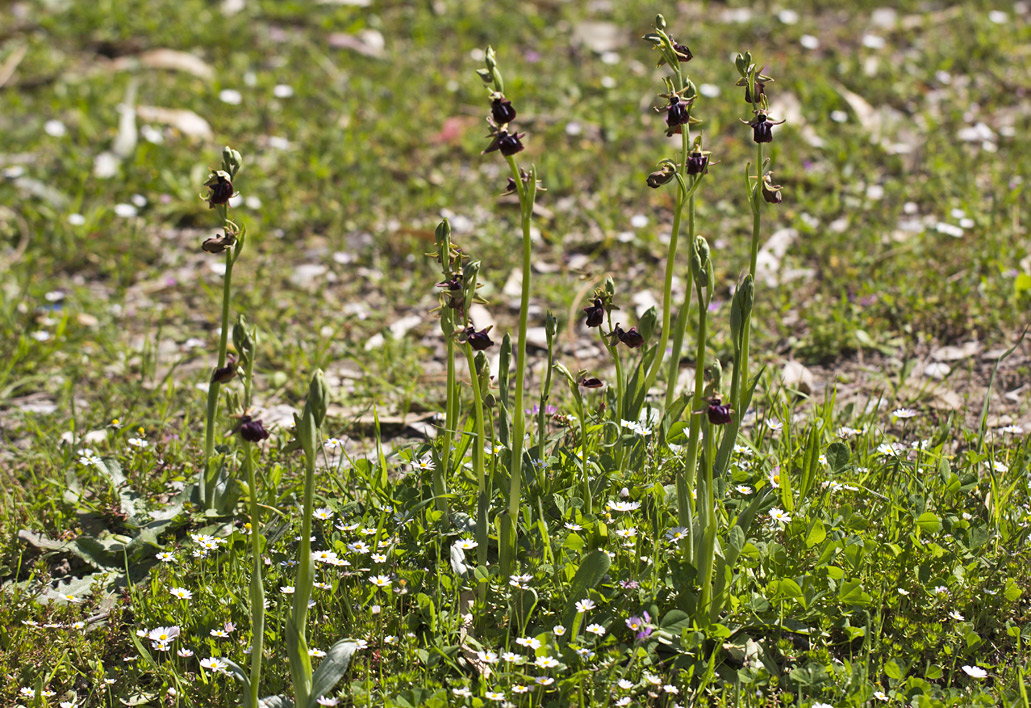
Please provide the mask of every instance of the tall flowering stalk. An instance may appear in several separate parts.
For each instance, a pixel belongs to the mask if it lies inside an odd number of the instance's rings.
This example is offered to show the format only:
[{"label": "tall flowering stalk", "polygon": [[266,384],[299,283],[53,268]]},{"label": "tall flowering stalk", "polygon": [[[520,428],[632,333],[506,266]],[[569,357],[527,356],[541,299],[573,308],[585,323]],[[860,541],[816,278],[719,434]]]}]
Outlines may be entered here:
[{"label": "tall flowering stalk", "polygon": [[[714,279],[709,247],[705,239],[699,236],[694,242],[692,252],[691,269],[699,303],[694,392],[692,402],[692,410],[701,410],[704,398],[704,374],[706,351],[708,308],[714,283]],[[678,471],[676,480],[678,507],[678,521],[681,526],[689,529],[692,534],[693,498],[697,489],[696,471],[698,458],[698,446],[701,427],[701,421],[696,415],[690,420],[686,466]]]},{"label": "tall flowering stalk", "polygon": [[227,352],[233,267],[241,252],[245,241],[246,230],[228,218],[229,200],[235,195],[233,183],[242,166],[242,159],[239,152],[227,146],[223,149],[221,169],[211,171],[205,185],[209,191],[205,199],[222,221],[223,234],[204,240],[202,248],[206,253],[225,254],[221,316],[221,331],[217,364],[210,378],[207,397],[204,456],[197,483],[200,506],[204,509],[213,509],[218,469],[213,458],[215,429],[218,410],[220,386],[233,378],[236,373],[236,361],[227,361]]},{"label": "tall flowering stalk", "polygon": [[680,354],[682,347],[691,295],[691,273],[689,269],[684,301],[674,330],[671,325],[672,282],[685,207],[688,215],[688,238],[693,247],[695,234],[694,195],[708,166],[708,153],[701,150],[700,137],[692,148],[690,126],[701,122],[691,112],[697,97],[696,87],[680,66],[694,58],[688,46],[678,43],[666,33],[666,23],[662,15],[657,15],[655,25],[655,31],[643,37],[660,53],[659,66],[668,65],[673,76],[664,78],[668,92],[660,95],[668,102],[663,109],[666,114],[667,136],[681,135],[680,149],[676,160],[664,159],[657,165],[658,169],[648,176],[647,185],[653,189],[674,181],[677,185],[671,232],[666,260],[660,340],[648,369],[644,390],[650,390],[657,377],[672,330],[674,334],[665,399],[666,410],[673,405]]},{"label": "tall flowering stalk", "polygon": [[536,194],[538,189],[536,168],[532,165],[529,172],[521,170],[514,157],[525,148],[521,142],[525,134],[516,132],[511,122],[516,118],[516,111],[505,95],[503,79],[497,65],[495,51],[489,46],[485,53],[485,69],[476,70],[479,76],[489,88],[491,113],[487,120],[491,130],[490,134],[491,142],[483,153],[498,151],[505,158],[511,171],[509,186],[518,196],[521,215],[522,245],[522,280],[518,334],[516,346],[516,383],[511,441],[509,500],[507,514],[502,520],[502,536],[500,540],[501,572],[504,577],[512,572],[518,535],[518,519],[520,510],[525,420],[524,416],[526,359],[526,335],[531,276],[531,224]]},{"label": "tall flowering stalk", "polygon": [[256,330],[248,326],[242,314],[233,329],[234,346],[242,358],[244,390],[244,412],[239,427],[243,456],[243,469],[246,481],[249,502],[252,572],[249,593],[252,638],[251,643],[251,667],[249,679],[250,693],[245,695],[247,702],[246,708],[258,708],[264,644],[265,601],[262,574],[262,547],[261,522],[255,466],[256,451],[252,446],[268,438],[269,434],[264,428],[261,420],[254,420],[247,413],[251,405],[253,382],[253,369],[258,338]]},{"label": "tall flowering stalk", "polygon": [[308,706],[312,695],[312,668],[306,637],[307,620],[314,579],[314,568],[311,550],[311,538],[314,492],[314,477],[318,434],[326,415],[329,397],[326,381],[322,370],[317,370],[311,379],[307,398],[300,417],[295,419],[296,443],[303,451],[305,460],[305,472],[298,560],[294,589],[292,612],[287,621],[287,645],[295,696],[295,706]]},{"label": "tall flowering stalk", "polygon": [[464,316],[465,302],[461,271],[462,256],[460,250],[452,244],[450,223],[445,218],[435,230],[436,251],[434,255],[441,267],[444,280],[436,285],[440,290],[440,325],[447,349],[447,380],[444,428],[440,461],[431,472],[435,508],[446,516],[448,509],[446,479],[450,471],[451,454],[458,415],[459,396],[455,365],[455,337],[458,330],[458,320]]},{"label": "tall flowering stalk", "polygon": [[[475,531],[475,538],[477,545],[477,564],[481,567],[486,567],[489,535],[489,525],[487,520],[489,501],[484,457],[486,441],[484,422],[483,397],[489,386],[489,368],[484,351],[495,345],[489,335],[491,326],[478,331],[470,322],[459,334],[459,340],[463,343],[469,372],[473,403],[473,435],[472,450],[473,470],[477,483],[477,495]],[[462,271],[463,293],[467,302],[474,301],[480,261],[474,261],[465,265]],[[481,601],[480,607],[485,607],[487,583],[479,583],[477,593]]]},{"label": "tall flowering stalk", "polygon": [[[755,176],[750,175],[751,166],[746,166],[746,184],[753,217],[749,273],[743,287],[754,288],[761,231],[761,213],[763,201],[774,204],[782,202],[781,187],[773,184],[772,173],[766,170],[770,161],[764,158],[764,145],[773,141],[772,127],[785,121],[773,121],[769,115],[766,87],[774,79],[761,73],[752,59],[750,52],[738,54],[734,62],[740,75],[737,85],[745,87],[745,101],[751,105],[753,117],[750,121],[740,120],[752,129],[756,149]],[[732,383],[732,398],[742,414],[745,412],[750,395],[749,376],[749,351],[751,302],[741,324],[740,346]]]}]

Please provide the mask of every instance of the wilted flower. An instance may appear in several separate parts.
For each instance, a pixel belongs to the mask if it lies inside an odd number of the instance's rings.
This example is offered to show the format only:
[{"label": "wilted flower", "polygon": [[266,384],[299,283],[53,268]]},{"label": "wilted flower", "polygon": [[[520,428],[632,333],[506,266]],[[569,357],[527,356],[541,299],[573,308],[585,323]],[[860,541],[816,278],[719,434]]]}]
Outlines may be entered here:
[{"label": "wilted flower", "polygon": [[208,181],[203,185],[209,188],[209,193],[205,200],[209,202],[209,208],[213,208],[217,205],[227,205],[234,192],[229,173],[222,170],[217,170],[210,173]]},{"label": "wilted flower", "polygon": [[503,125],[509,123],[515,119],[516,115],[516,111],[512,106],[510,101],[505,98],[503,94],[495,93],[492,98],[491,105],[491,114],[494,121],[499,125]]},{"label": "wilted flower", "polygon": [[452,309],[461,309],[464,304],[464,297],[462,293],[463,286],[462,279],[457,276],[436,284],[436,286],[444,289],[442,296],[446,301],[447,306]]},{"label": "wilted flower", "polygon": [[586,327],[599,327],[603,322],[605,313],[604,304],[601,298],[595,298],[592,305],[583,309],[587,316],[586,321]]},{"label": "wilted flower", "polygon": [[665,163],[661,169],[650,173],[646,179],[646,182],[649,187],[655,189],[673,180],[676,174],[676,169],[674,165],[670,163]]},{"label": "wilted flower", "polygon": [[215,383],[222,384],[226,383],[235,377],[237,372],[236,360],[231,355],[227,361],[226,366],[217,368],[214,371],[211,379],[211,383]]},{"label": "wilted flower", "polygon": [[753,140],[757,143],[769,143],[773,141],[772,132],[772,126],[784,123],[786,121],[771,121],[766,113],[760,111],[752,121],[742,121],[753,128]]},{"label": "wilted flower", "polygon": [[227,229],[221,236],[215,236],[205,240],[202,244],[202,250],[209,253],[216,254],[221,254],[236,243],[236,235]]},{"label": "wilted flower", "polygon": [[525,133],[509,133],[507,129],[501,128],[492,134],[492,143],[482,152],[485,154],[496,150],[506,157],[514,155],[522,151],[524,147],[520,139],[525,136]]},{"label": "wilted flower", "polygon": [[783,199],[781,192],[782,187],[779,185],[774,185],[772,181],[772,172],[766,172],[761,183],[761,193],[766,202],[774,204],[782,203]]}]

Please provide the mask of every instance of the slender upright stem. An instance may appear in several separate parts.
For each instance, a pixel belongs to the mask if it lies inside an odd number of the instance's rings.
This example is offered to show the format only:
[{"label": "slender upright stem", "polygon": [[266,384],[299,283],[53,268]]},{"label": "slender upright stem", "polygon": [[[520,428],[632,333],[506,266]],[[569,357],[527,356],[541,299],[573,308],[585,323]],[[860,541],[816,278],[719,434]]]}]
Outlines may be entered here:
[{"label": "slender upright stem", "polygon": [[593,502],[588,469],[587,423],[583,401],[581,396],[577,396],[578,408],[578,413],[580,418],[581,430],[581,453],[583,480],[583,495],[584,508],[588,514],[593,514]]},{"label": "slender upright stem", "polygon": [[446,491],[445,477],[450,473],[450,456],[456,424],[455,408],[456,390],[456,380],[454,342],[452,337],[448,336],[446,341],[447,353],[447,397],[445,415],[443,443],[440,468],[435,468],[432,472],[432,483],[436,509],[446,515],[448,508],[447,501],[445,497]]},{"label": "slender upright stem", "polygon": [[[750,258],[750,273],[755,283],[761,226],[761,187],[763,164],[763,143],[757,143],[757,155],[756,180],[751,197],[753,210],[753,225]],[[751,314],[743,324],[740,368],[741,372],[738,394],[739,400],[733,402],[738,408],[738,415],[745,415],[741,404],[749,387],[749,358],[750,326]]]},{"label": "slender upright stem", "polygon": [[[201,506],[206,509],[212,507],[215,478],[210,473],[209,468],[214,449],[214,440],[215,424],[218,410],[220,382],[210,380],[208,389],[204,455],[198,482]],[[223,280],[223,296],[221,318],[221,330],[217,368],[221,369],[225,366],[227,355],[232,272],[234,261],[234,249],[226,249],[226,269]]]},{"label": "slender upright stem", "polygon": [[[513,414],[513,431],[511,443],[510,488],[508,512],[512,526],[512,545],[516,543],[518,535],[518,522],[521,498],[522,466],[524,426],[524,394],[527,365],[526,356],[526,337],[531,276],[531,262],[532,258],[530,229],[533,209],[532,193],[535,189],[535,184],[525,184],[513,156],[507,156],[520,200],[523,249],[521,294],[516,362],[516,387]],[[509,568],[502,568],[502,573],[509,573],[513,559],[509,558]],[[534,180],[535,176],[531,174],[530,180]]]},{"label": "slender upright stem", "polygon": [[[484,446],[485,440],[483,406],[478,374],[472,348],[468,343],[465,347],[470,376],[473,398],[474,428],[474,438],[472,455],[474,472],[477,482],[477,508],[476,521],[477,563],[482,566],[486,565],[488,541],[487,507],[488,502],[484,461]],[[478,595],[485,600],[487,586],[482,582],[478,588]]]},{"label": "slender upright stem", "polygon": [[[679,371],[679,363],[688,320],[693,282],[693,271],[688,267],[683,304],[677,318],[669,367],[665,404],[667,410],[671,408],[674,400]],[[688,242],[693,245],[696,236],[695,221],[695,200],[693,192],[696,183],[692,183],[692,192],[688,200]],[[701,178],[696,177],[695,181]]]},{"label": "slender upright stem", "polygon": [[[675,201],[673,221],[667,254],[664,281],[664,291],[661,331],[658,348],[650,366],[644,387],[645,391],[649,390],[656,380],[658,371],[661,367],[670,333],[672,294],[672,282],[675,265],[676,255],[681,226],[683,209],[685,202],[685,191],[677,179],[677,192]],[[682,129],[682,141],[678,172],[684,174],[689,146],[689,133],[688,126],[684,125]],[[667,400],[669,395],[667,391]]]},{"label": "slender upright stem", "polygon": [[[687,525],[693,502],[690,497],[692,490],[696,489],[696,472],[698,456],[698,446],[701,420],[698,414],[691,416],[686,467],[678,474],[678,522],[682,527]],[[703,402],[705,351],[707,332],[707,310],[700,283],[696,286],[699,303],[698,328],[696,354],[695,386],[692,402],[692,411],[701,410]]]},{"label": "slender upright stem", "polygon": [[260,683],[263,654],[263,641],[265,614],[262,572],[260,512],[257,497],[257,489],[256,476],[253,461],[251,443],[243,441],[244,466],[249,492],[252,553],[253,564],[250,591],[251,629],[252,633],[251,650],[251,673],[250,677],[251,697],[250,708],[258,708],[260,693]]},{"label": "slender upright stem", "polygon": [[314,489],[315,455],[313,446],[312,450],[305,449],[305,477],[303,497],[298,564],[295,585],[293,609],[293,622],[297,632],[297,646],[293,648],[295,655],[292,661],[293,676],[296,705],[306,705],[310,697],[312,677],[311,665],[308,654],[306,626],[314,577],[314,570],[311,552],[311,536]]}]

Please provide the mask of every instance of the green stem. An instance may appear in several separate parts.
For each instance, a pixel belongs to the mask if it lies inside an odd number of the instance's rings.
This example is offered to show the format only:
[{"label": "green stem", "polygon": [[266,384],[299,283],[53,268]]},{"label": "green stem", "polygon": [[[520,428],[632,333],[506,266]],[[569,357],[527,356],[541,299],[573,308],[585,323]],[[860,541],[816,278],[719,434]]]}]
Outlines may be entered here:
[{"label": "green stem", "polygon": [[[510,482],[508,511],[512,527],[512,537],[507,547],[515,551],[518,534],[518,524],[521,496],[523,439],[524,433],[524,394],[527,365],[526,358],[526,336],[531,277],[531,262],[532,258],[530,229],[533,209],[533,196],[536,190],[535,171],[531,171],[530,184],[524,184],[521,174],[513,156],[507,156],[520,199],[523,249],[521,294],[516,363],[517,375],[513,417],[513,433],[511,443]],[[502,577],[511,573],[514,558],[507,557],[508,562],[502,564]]]},{"label": "green stem", "polygon": [[[488,502],[484,464],[484,446],[485,442],[483,406],[479,381],[479,373],[476,367],[472,347],[468,344],[465,348],[470,375],[473,396],[474,424],[473,460],[474,474],[477,480],[477,509],[476,522],[477,560],[478,565],[485,566],[487,561],[488,533],[487,518],[487,508]],[[477,587],[481,601],[486,599],[486,583],[482,583]]]},{"label": "green stem", "polygon": [[[647,374],[644,389],[646,393],[654,383],[663,360],[670,333],[672,294],[672,284],[678,241],[680,232],[685,192],[678,179],[672,229],[667,254],[664,281],[664,292],[661,331],[659,344]],[[679,174],[684,175],[689,147],[689,133],[688,126],[683,126],[680,162],[678,168]],[[675,386],[675,379],[667,388],[667,402],[670,398],[669,389]]]},{"label": "green stem", "polygon": [[[753,212],[753,224],[750,257],[750,273],[755,284],[761,225],[761,185],[763,165],[763,143],[757,143],[757,154],[756,181],[751,195]],[[743,416],[745,412],[741,403],[744,397],[744,391],[749,388],[749,352],[751,312],[743,325],[740,367],[741,375],[739,379],[739,400],[732,402],[738,409],[737,414]]]},{"label": "green stem", "polygon": [[[204,456],[198,483],[198,488],[202,508],[207,509],[212,507],[215,478],[209,470],[214,450],[214,439],[215,425],[218,409],[220,382],[210,381],[208,389]],[[226,249],[226,270],[223,280],[223,296],[221,318],[221,330],[217,368],[221,369],[225,366],[227,355],[232,272],[234,262],[233,249]]]},{"label": "green stem", "polygon": [[296,705],[307,705],[310,696],[312,675],[310,660],[307,654],[306,626],[309,609],[308,604],[311,596],[314,574],[313,562],[311,554],[311,535],[314,489],[315,455],[313,446],[312,450],[305,449],[305,475],[299,549],[298,554],[298,568],[295,583],[293,610],[293,619],[298,635],[298,645],[295,649],[297,662],[300,671],[294,677],[294,688],[296,699]]},{"label": "green stem", "polygon": [[582,442],[581,445],[581,452],[583,479],[583,496],[584,507],[588,515],[593,513],[593,502],[588,469],[587,424],[584,405],[583,404],[582,396],[578,394],[577,397],[578,409],[578,413],[580,417]]},{"label": "green stem", "polygon": [[[678,523],[682,526],[688,526],[693,502],[690,498],[691,489],[696,489],[696,471],[698,456],[698,445],[700,429],[700,413],[691,416],[687,457],[687,464],[678,476],[678,490],[682,486],[686,493],[687,506],[680,505],[678,509]],[[704,379],[705,354],[707,331],[707,308],[701,285],[697,284],[696,288],[699,302],[698,328],[696,352],[695,386],[692,402],[692,411],[702,410]]]},{"label": "green stem", "polygon": [[452,336],[447,336],[446,340],[447,352],[447,395],[445,415],[443,443],[440,468],[434,468],[432,475],[432,484],[435,500],[434,507],[446,517],[448,509],[447,501],[445,497],[446,491],[445,479],[450,470],[450,456],[453,439],[453,431],[456,426],[455,408],[456,398],[456,375],[454,357],[454,342]]},{"label": "green stem", "polygon": [[[693,273],[689,266],[687,270],[687,278],[683,305],[678,315],[669,368],[665,404],[665,409],[670,409],[675,398],[675,392],[677,381],[679,377],[679,361],[685,336],[691,298],[691,292],[693,284]],[[696,236],[695,229],[695,200],[693,192],[701,178],[697,178],[692,185],[692,192],[688,200],[688,241],[693,245]]]},{"label": "green stem", "polygon": [[265,615],[263,585],[261,567],[262,563],[261,549],[260,514],[257,498],[257,486],[252,454],[251,442],[243,442],[244,470],[246,475],[249,493],[253,565],[250,589],[251,621],[252,636],[251,649],[251,673],[250,677],[251,695],[250,708],[258,708],[260,681],[263,656],[263,642]]}]

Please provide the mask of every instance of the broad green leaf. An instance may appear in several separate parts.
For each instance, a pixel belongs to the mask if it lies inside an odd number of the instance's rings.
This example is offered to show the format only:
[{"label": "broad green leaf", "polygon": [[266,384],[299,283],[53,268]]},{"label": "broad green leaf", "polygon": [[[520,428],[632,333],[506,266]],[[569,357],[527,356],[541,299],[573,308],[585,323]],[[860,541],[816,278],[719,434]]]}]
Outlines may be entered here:
[{"label": "broad green leaf", "polygon": [[851,579],[843,582],[839,589],[839,600],[844,603],[852,604],[865,605],[870,603],[872,599],[870,595],[862,590],[861,583],[858,579]]},{"label": "broad green leaf", "polygon": [[916,522],[922,531],[929,533],[935,533],[941,529],[941,522],[938,516],[931,512],[924,512],[917,518]]},{"label": "broad green leaf", "polygon": [[826,455],[830,468],[835,472],[840,472],[846,468],[850,458],[850,451],[848,446],[840,441],[836,441],[828,447]]},{"label": "broad green leaf", "polygon": [[328,696],[349,667],[351,659],[357,648],[357,643],[351,640],[341,640],[332,646],[320,663],[312,678],[312,688],[308,708],[316,708],[319,697]]},{"label": "broad green leaf", "polygon": [[790,578],[781,578],[770,583],[768,587],[768,592],[772,599],[782,600],[787,599],[798,601],[800,604],[805,605],[803,592],[797,582]]},{"label": "broad green leaf", "polygon": [[816,519],[811,526],[808,533],[805,541],[807,548],[811,548],[823,542],[826,538],[826,531],[822,522],[820,519]]},{"label": "broad green leaf", "polygon": [[884,666],[884,673],[890,678],[894,680],[901,680],[903,677],[903,671],[894,660],[889,660]]}]

